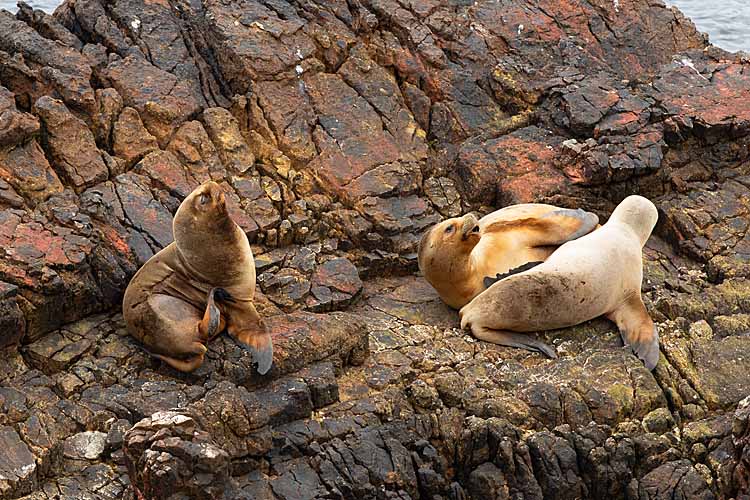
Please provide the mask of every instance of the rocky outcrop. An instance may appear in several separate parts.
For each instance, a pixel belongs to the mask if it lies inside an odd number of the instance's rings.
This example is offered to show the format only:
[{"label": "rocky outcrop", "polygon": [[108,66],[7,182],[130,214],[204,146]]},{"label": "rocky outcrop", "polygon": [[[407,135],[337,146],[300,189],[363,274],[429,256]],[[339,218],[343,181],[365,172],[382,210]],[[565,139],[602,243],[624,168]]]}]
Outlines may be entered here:
[{"label": "rocky outcrop", "polygon": [[[750,323],[750,110],[748,61],[709,45],[688,19],[659,1],[472,2],[365,0],[361,2],[68,0],[52,16],[22,4],[17,15],[0,11],[0,371],[0,498],[399,498],[403,499],[568,498],[746,498],[750,482],[748,418]],[[663,338],[658,369],[650,373],[622,345],[613,325],[601,320],[542,335],[559,353],[557,361],[476,341],[459,330],[457,317],[416,272],[416,245],[423,230],[442,218],[522,202],[546,202],[592,210],[603,220],[618,201],[632,192],[651,197],[660,209],[660,223],[645,252],[644,297]],[[149,356],[126,333],[119,308],[125,285],[141,264],[172,241],[171,218],[185,194],[209,178],[223,185],[232,215],[249,236],[256,256],[259,308],[275,338],[274,369],[264,377],[257,375],[250,355],[225,335],[212,343],[203,366],[195,374],[178,374]]]}]

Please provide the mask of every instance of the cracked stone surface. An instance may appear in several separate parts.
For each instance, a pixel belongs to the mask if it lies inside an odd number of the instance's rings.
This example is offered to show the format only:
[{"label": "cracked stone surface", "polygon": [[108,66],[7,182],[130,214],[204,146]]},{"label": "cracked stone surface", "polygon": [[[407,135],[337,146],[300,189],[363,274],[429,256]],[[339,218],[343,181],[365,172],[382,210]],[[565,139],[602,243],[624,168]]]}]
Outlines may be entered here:
[{"label": "cracked stone surface", "polygon": [[[519,2],[232,0],[216,1],[66,0],[52,16],[22,4],[17,15],[0,14],[0,498],[50,499],[233,498],[287,500],[323,498],[393,499],[748,498],[750,491],[750,179],[750,66],[746,58],[711,46],[682,13],[657,1],[612,2],[524,0]],[[644,299],[661,333],[661,360],[651,373],[623,347],[615,327],[603,319],[539,335],[557,350],[558,360],[475,341],[458,328],[458,318],[416,272],[416,247],[423,230],[443,218],[529,201],[590,209],[604,220],[619,200],[632,192],[651,197],[661,219],[644,252]],[[257,305],[274,336],[275,356],[272,372],[259,377],[248,353],[225,335],[211,343],[204,365],[193,374],[178,374],[148,355],[126,333],[119,307],[128,280],[147,259],[172,241],[171,218],[185,194],[210,178],[225,188],[230,212],[252,242],[258,277]]]}]

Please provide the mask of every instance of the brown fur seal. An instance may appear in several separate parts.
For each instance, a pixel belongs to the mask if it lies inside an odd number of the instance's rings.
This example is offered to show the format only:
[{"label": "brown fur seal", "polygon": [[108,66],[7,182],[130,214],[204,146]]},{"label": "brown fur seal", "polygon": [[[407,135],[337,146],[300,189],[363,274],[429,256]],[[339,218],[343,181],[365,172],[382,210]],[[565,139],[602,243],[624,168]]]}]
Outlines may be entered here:
[{"label": "brown fur seal", "polygon": [[608,222],[596,231],[561,246],[543,263],[527,271],[499,280],[461,309],[461,328],[470,328],[476,338],[498,344],[540,351],[555,358],[554,350],[530,336],[512,332],[527,332],[568,327],[604,315],[616,323],[624,341],[645,364],[649,371],[655,367],[659,358],[658,333],[642,301],[641,295],[642,269],[642,248],[649,237],[658,217],[656,207],[648,200],[639,196],[629,196],[617,206]]},{"label": "brown fur seal", "polygon": [[434,226],[423,235],[419,245],[418,258],[419,268],[427,280],[438,292],[443,301],[451,307],[459,309],[487,288],[483,279],[512,271],[519,272],[525,269],[521,266],[542,262],[561,244],[591,232],[598,225],[598,216],[581,210],[566,209],[544,204],[521,204],[507,207],[489,214],[479,220],[472,214],[446,220]]},{"label": "brown fur seal", "polygon": [[174,241],[147,261],[132,279],[126,290],[123,302],[123,314],[129,333],[143,343],[147,350],[176,369],[187,372],[194,370],[203,363],[207,343],[225,329],[242,345],[252,351],[259,373],[264,374],[271,368],[273,354],[271,338],[253,304],[256,281],[254,260],[246,235],[230,217],[221,187],[216,182],[206,182],[194,190],[180,205],[173,220]]}]

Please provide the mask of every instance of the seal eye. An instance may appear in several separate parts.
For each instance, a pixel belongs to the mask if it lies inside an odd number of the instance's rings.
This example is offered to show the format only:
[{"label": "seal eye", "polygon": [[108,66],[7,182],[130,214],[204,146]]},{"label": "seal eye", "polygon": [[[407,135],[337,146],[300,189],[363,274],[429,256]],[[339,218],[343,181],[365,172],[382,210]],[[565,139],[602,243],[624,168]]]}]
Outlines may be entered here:
[{"label": "seal eye", "polygon": [[203,205],[207,204],[209,201],[210,200],[210,196],[209,195],[204,193],[199,196],[199,203]]},{"label": "seal eye", "polygon": [[454,229],[454,225],[450,225],[445,229],[445,233],[447,234],[451,234],[452,233]]}]

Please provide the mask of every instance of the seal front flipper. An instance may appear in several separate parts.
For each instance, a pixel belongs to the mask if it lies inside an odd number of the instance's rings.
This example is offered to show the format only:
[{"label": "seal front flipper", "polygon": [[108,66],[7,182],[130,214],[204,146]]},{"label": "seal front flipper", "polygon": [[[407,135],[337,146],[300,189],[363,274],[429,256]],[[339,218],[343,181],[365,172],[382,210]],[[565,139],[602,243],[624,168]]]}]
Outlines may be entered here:
[{"label": "seal front flipper", "polygon": [[528,262],[522,265],[512,269],[505,273],[498,273],[495,278],[490,277],[486,277],[482,280],[485,288],[489,288],[492,284],[505,278],[528,270],[542,263],[542,261],[535,261],[533,262]]},{"label": "seal front flipper", "polygon": [[235,338],[241,346],[252,353],[253,359],[257,366],[257,370],[260,375],[266,374],[270,369],[273,363],[273,345],[270,333],[264,331],[260,333],[258,332],[243,331],[238,333]]},{"label": "seal front flipper", "polygon": [[273,362],[273,348],[271,335],[267,330],[265,324],[252,303],[248,302],[237,302],[227,306],[228,316],[227,330],[230,335],[244,348],[251,352],[256,363],[258,372],[262,375],[269,371]]},{"label": "seal front flipper", "polygon": [[557,355],[551,347],[528,334],[523,334],[514,332],[490,329],[485,327],[471,325],[471,331],[475,338],[496,344],[510,347],[519,348],[541,353],[552,359],[556,359]]},{"label": "seal front flipper", "polygon": [[561,243],[574,240],[589,233],[595,229],[599,222],[598,215],[580,209],[562,209],[553,211],[542,218],[554,221],[558,224],[563,231],[568,230],[573,230],[562,237],[565,239],[559,242]]},{"label": "seal front flipper", "polygon": [[549,246],[556,246],[578,238],[593,231],[597,226],[599,221],[597,215],[580,209],[558,209],[539,216],[507,221],[500,221],[492,223],[484,229],[482,233],[509,231],[513,231],[513,237],[528,247]]},{"label": "seal front flipper", "polygon": [[639,295],[635,293],[625,301],[621,306],[606,316],[617,324],[625,346],[629,346],[633,352],[644,364],[648,370],[653,370],[657,365],[660,355],[658,331],[650,317]]},{"label": "seal front flipper", "polygon": [[202,319],[198,326],[198,330],[202,340],[206,342],[214,338],[223,330],[225,325],[221,317],[220,311],[216,305],[214,300],[226,295],[232,298],[228,293],[221,288],[212,288],[208,294],[207,305]]}]

